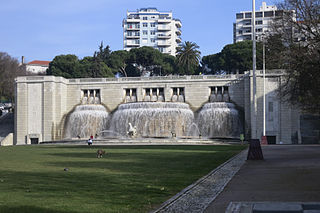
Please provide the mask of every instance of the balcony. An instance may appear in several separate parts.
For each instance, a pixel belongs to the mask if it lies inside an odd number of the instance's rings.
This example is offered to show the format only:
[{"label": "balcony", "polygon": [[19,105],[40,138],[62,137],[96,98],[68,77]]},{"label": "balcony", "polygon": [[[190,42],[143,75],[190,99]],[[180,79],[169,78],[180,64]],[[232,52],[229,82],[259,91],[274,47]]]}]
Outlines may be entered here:
[{"label": "balcony", "polygon": [[158,37],[156,38],[161,39],[170,39],[171,38],[171,34],[167,35],[161,34],[156,36]]},{"label": "balcony", "polygon": [[182,26],[181,21],[177,19],[175,20],[175,24],[177,28],[181,28]]},{"label": "balcony", "polygon": [[128,35],[127,34],[126,39],[138,39],[141,37],[138,35]]},{"label": "balcony", "polygon": [[177,43],[181,43],[182,41],[183,40],[179,37],[177,37],[176,40]]},{"label": "balcony", "polygon": [[157,42],[157,46],[171,46],[171,42],[167,41],[169,42],[159,41]]},{"label": "balcony", "polygon": [[126,29],[129,31],[135,31],[140,30],[140,27],[130,26],[132,27],[128,26],[127,27]]},{"label": "balcony", "polygon": [[171,29],[171,27],[170,26],[162,25],[158,25],[157,30],[160,31],[170,31]]},{"label": "balcony", "polygon": [[171,19],[163,18],[159,18],[158,21],[158,23],[171,23],[172,20]]},{"label": "balcony", "polygon": [[140,19],[138,18],[127,18],[126,21],[128,23],[139,23],[140,21]]},{"label": "balcony", "polygon": [[177,35],[181,35],[181,30],[179,29],[177,29],[176,32]]},{"label": "balcony", "polygon": [[139,43],[127,42],[125,42],[125,47],[138,47],[141,45]]}]

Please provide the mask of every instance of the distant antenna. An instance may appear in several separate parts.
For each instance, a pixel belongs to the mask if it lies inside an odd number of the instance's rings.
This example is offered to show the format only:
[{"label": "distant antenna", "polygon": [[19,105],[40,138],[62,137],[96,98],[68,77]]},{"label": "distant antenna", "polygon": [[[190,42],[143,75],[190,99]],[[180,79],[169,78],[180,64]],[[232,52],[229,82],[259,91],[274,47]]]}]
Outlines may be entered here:
[{"label": "distant antenna", "polygon": [[24,63],[25,58],[26,57],[22,56],[21,60],[22,66]]}]

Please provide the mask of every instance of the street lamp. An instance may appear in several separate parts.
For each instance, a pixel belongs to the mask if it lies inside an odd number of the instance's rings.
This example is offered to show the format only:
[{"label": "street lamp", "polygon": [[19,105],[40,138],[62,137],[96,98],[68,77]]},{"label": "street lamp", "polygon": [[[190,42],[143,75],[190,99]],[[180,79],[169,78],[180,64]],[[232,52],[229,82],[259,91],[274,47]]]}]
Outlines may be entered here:
[{"label": "street lamp", "polygon": [[253,82],[252,101],[253,109],[251,115],[252,123],[251,121],[252,133],[252,137],[253,139],[257,139],[257,112],[256,93],[256,41],[255,22],[255,0],[252,0],[252,32],[253,50],[253,73],[252,71],[253,78]]},{"label": "street lamp", "polygon": [[264,145],[268,144],[266,134],[266,92],[265,75],[265,43],[265,35],[263,32],[262,36],[263,50],[263,134],[261,140],[261,144],[265,144]]}]

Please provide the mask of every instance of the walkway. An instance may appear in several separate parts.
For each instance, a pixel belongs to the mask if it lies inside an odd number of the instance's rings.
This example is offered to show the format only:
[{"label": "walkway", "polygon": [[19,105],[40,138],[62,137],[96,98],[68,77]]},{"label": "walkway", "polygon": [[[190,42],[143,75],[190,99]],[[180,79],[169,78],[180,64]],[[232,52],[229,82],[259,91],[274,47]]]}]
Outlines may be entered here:
[{"label": "walkway", "polygon": [[9,133],[13,133],[14,131],[14,114],[12,113],[6,113],[6,114],[0,117],[0,143]]},{"label": "walkway", "polygon": [[257,202],[261,201],[284,202],[320,202],[320,145],[270,145],[262,147],[265,160],[261,161],[247,161],[229,183],[222,192],[206,209],[204,213],[223,213],[230,202]]}]

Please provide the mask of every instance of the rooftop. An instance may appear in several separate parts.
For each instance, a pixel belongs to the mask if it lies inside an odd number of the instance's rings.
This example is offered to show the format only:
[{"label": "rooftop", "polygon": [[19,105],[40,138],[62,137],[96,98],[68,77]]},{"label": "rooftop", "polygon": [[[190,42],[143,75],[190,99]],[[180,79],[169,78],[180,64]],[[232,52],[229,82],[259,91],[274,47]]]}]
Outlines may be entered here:
[{"label": "rooftop", "polygon": [[43,61],[39,60],[35,60],[30,62],[29,61],[28,65],[44,65],[49,66],[49,63],[52,61]]}]

